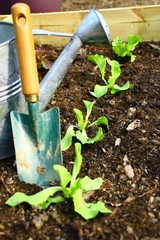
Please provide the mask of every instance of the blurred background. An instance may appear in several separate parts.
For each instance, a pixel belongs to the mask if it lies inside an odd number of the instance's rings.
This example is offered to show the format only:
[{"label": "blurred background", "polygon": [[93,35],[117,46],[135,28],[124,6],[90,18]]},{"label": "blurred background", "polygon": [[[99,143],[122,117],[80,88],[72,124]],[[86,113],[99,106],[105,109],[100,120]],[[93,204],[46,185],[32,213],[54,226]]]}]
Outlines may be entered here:
[{"label": "blurred background", "polygon": [[10,10],[12,5],[18,2],[23,2],[29,5],[32,13],[48,12],[69,11],[84,10],[88,10],[92,7],[93,7],[98,10],[98,9],[111,8],[125,7],[136,6],[149,5],[153,5],[160,4],[160,0],[87,0],[89,1],[83,0],[0,0],[0,14],[10,14]]},{"label": "blurred background", "polygon": [[66,11],[83,10],[87,10],[91,8],[91,6],[92,6],[97,9],[108,8],[128,7],[133,6],[152,5],[160,4],[160,0],[87,0],[89,1],[83,0],[62,0],[62,4],[61,11]]}]

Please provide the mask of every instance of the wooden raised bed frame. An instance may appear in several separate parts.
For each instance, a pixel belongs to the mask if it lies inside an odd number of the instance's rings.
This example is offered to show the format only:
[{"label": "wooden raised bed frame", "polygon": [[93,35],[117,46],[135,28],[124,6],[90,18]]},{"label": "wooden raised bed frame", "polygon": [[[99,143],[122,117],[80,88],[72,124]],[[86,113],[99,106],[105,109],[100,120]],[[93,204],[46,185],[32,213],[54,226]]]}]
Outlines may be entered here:
[{"label": "wooden raised bed frame", "polygon": [[[125,8],[121,8],[103,9],[99,11],[104,17],[109,27],[111,33],[111,37],[112,41],[115,37],[120,36],[124,42],[129,34],[139,34],[143,41],[160,41],[160,33],[159,29],[160,25],[160,5],[154,5],[150,6],[130,7]],[[32,14],[32,22],[33,28],[43,29],[51,31],[60,32],[72,33],[74,34],[78,27],[81,23],[89,11],[87,10],[85,11],[72,11],[66,12],[50,13]],[[35,37],[35,42],[39,44],[50,44],[57,47],[61,47],[66,45],[69,40],[68,38],[54,37],[43,36]],[[0,20],[4,19],[7,15],[0,15]]]}]

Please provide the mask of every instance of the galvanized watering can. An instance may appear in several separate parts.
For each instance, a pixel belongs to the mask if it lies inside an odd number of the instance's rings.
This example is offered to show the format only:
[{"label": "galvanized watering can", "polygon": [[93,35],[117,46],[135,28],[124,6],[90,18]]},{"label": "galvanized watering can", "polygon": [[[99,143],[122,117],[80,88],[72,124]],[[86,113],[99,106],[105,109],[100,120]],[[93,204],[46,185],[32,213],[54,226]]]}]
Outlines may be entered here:
[{"label": "galvanized watering can", "polygon": [[[19,70],[15,41],[13,26],[11,23],[5,22],[0,22],[0,160],[8,157],[14,155],[14,149],[12,132],[10,118],[10,112],[14,110],[21,113],[27,113],[27,106],[25,102],[24,97],[21,90],[21,85],[20,81]],[[110,32],[106,22],[101,14],[92,7],[91,10],[83,21],[74,35],[68,34],[71,39],[53,65],[40,84],[39,104],[41,113],[44,110],[57,88],[63,79],[69,67],[76,57],[78,52],[83,44],[105,45],[110,43]],[[40,30],[35,30],[35,34],[50,34],[41,30]],[[49,35],[66,36],[68,35],[55,33]]]}]

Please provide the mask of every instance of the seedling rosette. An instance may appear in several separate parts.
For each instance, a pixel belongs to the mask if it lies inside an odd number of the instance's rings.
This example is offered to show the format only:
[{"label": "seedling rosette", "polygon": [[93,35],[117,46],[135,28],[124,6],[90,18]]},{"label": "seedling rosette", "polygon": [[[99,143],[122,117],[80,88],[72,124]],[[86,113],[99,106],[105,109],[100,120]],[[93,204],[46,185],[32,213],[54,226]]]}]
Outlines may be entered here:
[{"label": "seedling rosette", "polygon": [[92,55],[88,56],[88,60],[92,61],[94,63],[98,66],[101,73],[102,80],[104,81],[105,85],[100,85],[96,84],[94,88],[94,92],[91,92],[90,90],[90,94],[97,98],[99,98],[107,94],[108,90],[110,89],[111,94],[115,94],[119,92],[124,91],[132,87],[131,86],[131,85],[129,81],[128,81],[122,86],[117,85],[116,82],[116,81],[119,77],[121,73],[121,70],[118,62],[114,60],[111,61],[111,77],[110,75],[107,81],[105,78],[106,61],[106,58],[102,55],[94,54],[96,55]]},{"label": "seedling rosette", "polygon": [[37,68],[40,69],[46,69],[46,70],[50,69],[53,64],[54,60],[50,55],[48,51],[44,49],[36,48],[36,54]]},{"label": "seedling rosette", "polygon": [[83,112],[76,108],[73,109],[76,115],[77,119],[78,125],[70,125],[68,129],[67,130],[65,135],[61,141],[61,145],[62,151],[68,150],[71,145],[72,145],[72,141],[73,137],[77,138],[82,144],[92,144],[99,141],[102,141],[104,137],[103,132],[101,127],[98,128],[98,131],[95,137],[91,139],[92,138],[89,138],[87,134],[86,129],[92,127],[93,125],[97,125],[97,126],[101,125],[105,125],[109,131],[108,119],[104,116],[101,117],[97,120],[89,124],[89,117],[91,113],[93,106],[96,102],[96,101],[91,102],[89,101],[83,100],[83,102],[86,108],[87,112],[85,119],[84,121]]},{"label": "seedling rosette", "polygon": [[132,52],[138,44],[138,43],[142,42],[142,40],[139,35],[129,35],[127,39],[127,40],[126,44],[125,42],[123,43],[120,37],[118,37],[112,42],[112,46],[115,53],[120,57],[126,57],[126,56],[130,57],[130,61],[133,62],[135,61],[136,57]]},{"label": "seedling rosette", "polygon": [[[72,199],[74,206],[74,210],[78,213],[85,219],[90,219],[95,217],[99,212],[104,213],[111,213],[112,211],[105,207],[104,203],[100,201],[96,203],[89,203],[85,202],[83,196],[88,192],[99,189],[103,183],[102,178],[97,178],[93,180],[86,176],[82,179],[77,177],[80,171],[82,163],[81,147],[81,143],[75,143],[75,159],[73,167],[72,174],[63,166],[59,165],[54,165],[54,169],[60,177],[60,186],[49,187],[31,196],[27,196],[25,193],[19,192],[16,193],[6,201],[6,204],[13,207],[25,202],[33,206],[40,205],[44,210],[48,208],[50,204],[63,202],[66,199]],[[63,195],[58,195],[58,193],[63,193]]]}]

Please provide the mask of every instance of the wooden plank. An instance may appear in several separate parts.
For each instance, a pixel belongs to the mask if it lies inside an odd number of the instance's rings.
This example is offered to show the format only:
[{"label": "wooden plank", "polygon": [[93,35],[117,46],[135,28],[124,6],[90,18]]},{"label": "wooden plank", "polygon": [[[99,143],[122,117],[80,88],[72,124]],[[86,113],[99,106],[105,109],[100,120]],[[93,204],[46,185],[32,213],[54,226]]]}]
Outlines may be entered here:
[{"label": "wooden plank", "polygon": [[113,39],[117,36],[121,36],[124,42],[129,34],[139,34],[142,38],[143,41],[151,41],[149,40],[159,41],[160,39],[159,22],[160,24],[160,5],[156,6],[137,7],[131,8],[125,8],[113,9],[105,11],[105,10],[100,11],[106,20],[110,29],[112,39]]},{"label": "wooden plank", "polygon": [[[82,11],[84,12],[78,11],[74,11],[76,12],[61,12],[53,14],[50,14],[48,13],[40,15],[38,19],[35,14],[33,17],[32,15],[32,21],[34,28],[38,28],[47,30],[55,32],[61,32],[70,33],[74,34],[85,17],[88,13],[90,11]],[[47,42],[45,43],[51,44],[55,46],[65,46],[68,42],[70,39],[71,38],[53,37],[41,36],[43,37],[36,36],[35,38],[35,42],[37,43],[41,43]]]},{"label": "wooden plank", "polygon": [[[160,33],[159,29],[160,21],[160,5],[154,5],[150,6],[146,6],[132,7],[123,8],[103,9],[98,10],[104,17],[108,25],[111,32],[112,41],[115,37],[120,36],[124,42],[129,34],[139,34],[142,38],[143,41],[148,41],[152,40],[156,41],[160,41]],[[32,20],[33,28],[45,29],[46,30],[58,32],[75,33],[81,23],[87,14],[88,14],[89,10],[84,11],[80,11],[64,12],[52,13],[32,14]],[[35,36],[35,42],[41,44],[51,44],[55,46],[65,46],[69,40],[68,38],[57,37],[39,36]],[[0,15],[0,20],[4,19],[5,15]]]}]

